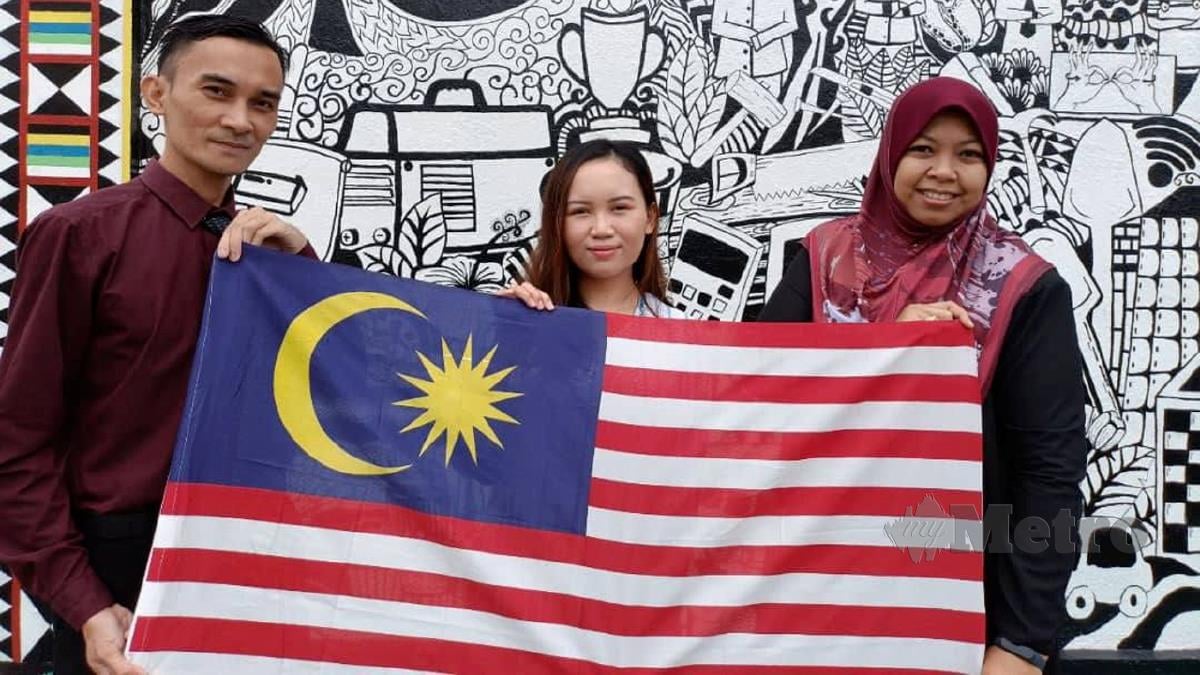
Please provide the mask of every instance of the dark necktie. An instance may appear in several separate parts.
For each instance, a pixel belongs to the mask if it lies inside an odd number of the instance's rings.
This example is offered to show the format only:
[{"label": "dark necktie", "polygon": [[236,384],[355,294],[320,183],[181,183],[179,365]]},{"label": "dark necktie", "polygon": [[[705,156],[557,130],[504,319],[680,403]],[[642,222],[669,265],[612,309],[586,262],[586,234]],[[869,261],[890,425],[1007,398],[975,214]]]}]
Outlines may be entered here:
[{"label": "dark necktie", "polygon": [[201,222],[202,226],[206,229],[219,237],[230,223],[232,219],[224,210],[213,210],[208,213]]}]

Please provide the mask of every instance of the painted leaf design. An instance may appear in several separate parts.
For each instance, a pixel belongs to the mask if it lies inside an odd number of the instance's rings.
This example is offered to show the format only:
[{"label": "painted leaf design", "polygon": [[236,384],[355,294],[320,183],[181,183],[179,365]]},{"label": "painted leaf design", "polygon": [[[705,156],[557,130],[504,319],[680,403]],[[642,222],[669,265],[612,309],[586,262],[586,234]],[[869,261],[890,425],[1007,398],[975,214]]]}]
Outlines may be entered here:
[{"label": "painted leaf design", "polygon": [[683,62],[682,85],[684,108],[689,114],[702,106],[705,93],[705,85],[708,78],[707,63],[697,41],[692,41],[685,52],[685,57]]},{"label": "painted leaf design", "polygon": [[401,251],[385,244],[374,244],[359,248],[356,252],[363,269],[370,272],[382,273],[400,277],[411,277],[414,267]]},{"label": "painted leaf design", "polygon": [[866,71],[867,63],[870,59],[870,54],[861,38],[857,38],[850,40],[847,50],[844,62],[844,69],[855,76],[860,76]]},{"label": "painted leaf design", "polygon": [[898,76],[902,78],[906,77],[915,66],[915,61],[911,46],[905,46],[895,54],[892,61],[892,65]]},{"label": "painted leaf design", "polygon": [[660,141],[666,154],[680,161],[686,161],[688,157],[684,152],[680,142],[681,122],[684,116],[682,104],[682,76],[678,73],[682,68],[682,60],[677,54],[668,69],[668,77],[659,98],[656,118]]},{"label": "painted leaf design", "polygon": [[1000,23],[996,19],[995,9],[992,2],[977,2],[976,5],[981,11],[981,19],[983,26],[982,35],[979,41],[978,45],[984,45],[990,42],[996,35]]},{"label": "painted leaf design", "polygon": [[[404,257],[410,267],[415,269],[420,266],[419,263],[420,257],[414,245],[412,238],[405,234],[401,234],[395,237],[395,247],[399,253]],[[401,226],[404,226],[403,221]]]},{"label": "painted leaf design", "polygon": [[402,238],[406,239],[414,255],[416,262],[415,266],[423,267],[437,264],[442,259],[446,245],[447,231],[441,203],[440,193],[435,193],[415,204],[404,217],[401,224]]},{"label": "painted leaf design", "polygon": [[1084,511],[1086,515],[1120,517],[1133,517],[1138,510],[1139,497],[1154,486],[1154,450],[1143,446],[1123,446],[1104,452],[1096,453],[1090,458],[1083,487],[1085,500]]},{"label": "painted leaf design", "polygon": [[660,141],[666,154],[678,160],[683,161],[687,159],[684,155],[679,145],[674,133],[675,127],[674,118],[665,112],[660,104],[659,111],[656,122],[659,134]]},{"label": "painted leaf design", "polygon": [[727,95],[722,91],[718,90],[716,82],[711,81],[708,93],[706,107],[697,126],[697,137],[698,145],[702,145],[711,139],[716,131],[723,115],[727,100]]},{"label": "painted leaf design", "polygon": [[872,56],[868,64],[863,78],[869,83],[888,89],[893,89],[896,83],[895,71],[892,67],[886,51],[881,49]]},{"label": "painted leaf design", "polygon": [[696,29],[686,11],[674,2],[655,2],[651,11],[650,20],[652,24],[664,31],[667,37],[669,51],[675,51],[681,45],[687,41],[698,38]]},{"label": "painted leaf design", "polygon": [[924,62],[918,62],[914,68],[904,74],[899,84],[898,91],[902,91],[918,83],[927,78],[928,74],[928,63]]},{"label": "painted leaf design", "polygon": [[840,104],[845,127],[862,139],[877,138],[882,131],[883,117],[883,112],[875,103],[842,87],[839,91],[838,100]]},{"label": "painted leaf design", "polygon": [[657,123],[660,139],[667,154],[683,162],[689,162],[700,145],[711,138],[719,123],[725,107],[726,97],[712,73],[713,69],[711,51],[704,42],[693,40],[674,56],[667,70],[665,85],[659,96]]},{"label": "painted leaf design", "polygon": [[691,113],[695,108],[696,100],[703,89],[703,72],[698,66],[700,54],[695,42],[691,42],[684,51],[677,67],[668,71],[668,94],[675,96],[683,113],[677,121],[680,126],[679,133],[679,144],[685,159],[690,158],[696,147],[696,132]]}]

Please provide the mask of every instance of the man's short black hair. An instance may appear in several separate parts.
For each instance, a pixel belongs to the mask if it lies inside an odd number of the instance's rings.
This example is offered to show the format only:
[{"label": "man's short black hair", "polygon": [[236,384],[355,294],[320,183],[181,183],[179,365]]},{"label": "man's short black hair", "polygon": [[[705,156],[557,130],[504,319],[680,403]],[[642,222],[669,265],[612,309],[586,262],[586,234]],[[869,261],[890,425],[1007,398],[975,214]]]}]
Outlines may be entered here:
[{"label": "man's short black hair", "polygon": [[265,47],[273,51],[279,59],[282,71],[286,74],[288,61],[287,55],[279,44],[261,24],[238,16],[210,14],[189,17],[174,23],[167,30],[162,40],[157,66],[159,75],[170,75],[169,69],[174,67],[173,61],[189,45],[209,38],[226,37],[240,40]]}]

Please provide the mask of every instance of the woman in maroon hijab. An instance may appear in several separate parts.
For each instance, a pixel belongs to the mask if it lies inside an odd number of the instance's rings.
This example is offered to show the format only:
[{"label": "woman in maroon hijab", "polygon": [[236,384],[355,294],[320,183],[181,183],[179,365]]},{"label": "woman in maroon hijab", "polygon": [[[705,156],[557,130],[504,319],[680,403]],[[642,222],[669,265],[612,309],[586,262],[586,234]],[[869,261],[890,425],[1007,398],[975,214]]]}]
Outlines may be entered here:
[{"label": "woman in maroon hijab", "polygon": [[[979,355],[983,393],[984,501],[994,524],[984,561],[988,644],[983,673],[1037,672],[1054,649],[1056,632],[1064,619],[1064,590],[1077,560],[1076,529],[1063,513],[1078,519],[1082,507],[1079,486],[1085,471],[1084,382],[1075,331],[1068,284],[1015,234],[1000,228],[987,210],[986,187],[997,157],[998,119],[989,101],[971,85],[941,76],[915,85],[894,101],[858,214],[823,224],[812,231],[759,317],[767,321],[880,322],[919,320],[958,320],[973,332]],[[1026,518],[1039,518],[1053,529],[1047,549],[1022,545],[1013,530]],[[1011,552],[1000,551],[1008,541],[1014,544]],[[1007,521],[996,516],[1011,508]]]}]

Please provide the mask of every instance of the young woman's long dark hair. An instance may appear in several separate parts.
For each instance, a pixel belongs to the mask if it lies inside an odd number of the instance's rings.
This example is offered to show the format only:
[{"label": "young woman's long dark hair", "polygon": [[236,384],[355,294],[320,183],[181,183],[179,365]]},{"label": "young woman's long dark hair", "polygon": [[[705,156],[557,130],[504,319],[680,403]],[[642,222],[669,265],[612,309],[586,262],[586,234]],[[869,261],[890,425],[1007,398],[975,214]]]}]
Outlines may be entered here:
[{"label": "young woman's long dark hair", "polygon": [[655,227],[645,237],[641,254],[631,269],[634,282],[640,293],[648,293],[665,302],[666,298],[666,282],[665,273],[658,257],[658,209],[650,168],[636,147],[629,143],[601,140],[584,142],[568,151],[550,173],[542,190],[542,209],[539,239],[528,265],[526,280],[549,295],[555,304],[579,307],[585,306],[579,293],[579,269],[571,259],[564,241],[564,227],[570,188],[580,167],[593,160],[612,158],[618,161],[635,176]]}]

